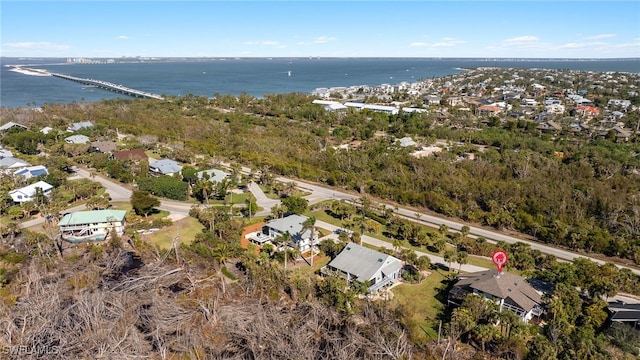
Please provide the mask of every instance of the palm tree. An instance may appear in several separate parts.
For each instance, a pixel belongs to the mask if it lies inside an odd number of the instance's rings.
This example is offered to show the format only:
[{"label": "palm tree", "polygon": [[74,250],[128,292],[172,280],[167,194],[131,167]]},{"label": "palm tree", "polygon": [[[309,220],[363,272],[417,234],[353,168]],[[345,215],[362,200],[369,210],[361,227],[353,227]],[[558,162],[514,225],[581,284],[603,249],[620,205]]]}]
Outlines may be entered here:
[{"label": "palm tree", "polygon": [[451,264],[454,260],[455,262],[456,254],[455,250],[446,250],[444,254],[444,259],[448,264],[449,272],[451,272]]},{"label": "palm tree", "polygon": [[461,266],[468,263],[468,255],[466,251],[459,251],[458,253],[457,251],[455,258],[459,265],[459,267],[458,274],[461,270]]},{"label": "palm tree", "polygon": [[308,229],[310,232],[310,243],[311,241],[310,249],[311,255],[310,260],[310,264],[313,268],[314,246],[314,242],[316,227],[315,229],[316,218],[314,217],[309,217],[304,221],[302,225],[303,225],[301,232],[301,233],[305,233]]},{"label": "palm tree", "polygon": [[288,247],[291,237],[290,233],[287,230],[286,232],[276,238],[276,242],[280,245],[279,246],[284,248],[284,271],[286,275],[287,255]]}]

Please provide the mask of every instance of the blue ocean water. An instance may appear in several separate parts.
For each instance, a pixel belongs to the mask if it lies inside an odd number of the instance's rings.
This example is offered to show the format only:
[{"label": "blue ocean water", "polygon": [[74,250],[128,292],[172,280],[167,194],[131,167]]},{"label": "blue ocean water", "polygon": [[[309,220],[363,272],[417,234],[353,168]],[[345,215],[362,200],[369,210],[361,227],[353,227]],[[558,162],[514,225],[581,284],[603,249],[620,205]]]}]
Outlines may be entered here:
[{"label": "blue ocean water", "polygon": [[0,80],[0,107],[34,107],[56,103],[89,102],[126,96],[91,87],[54,77],[43,77],[26,75],[12,71],[6,65],[20,64],[77,77],[98,79],[157,94],[178,96],[190,94],[209,97],[219,94],[239,95],[245,93],[255,97],[261,97],[268,94],[297,92],[310,93],[316,88],[361,85],[395,84],[404,81],[409,82],[459,73],[462,68],[489,67],[564,69],[595,71],[640,72],[640,59],[606,60],[514,60],[492,59],[354,58],[326,58],[222,59],[202,61],[148,62],[104,64],[68,64],[50,59],[28,60],[2,58]]}]

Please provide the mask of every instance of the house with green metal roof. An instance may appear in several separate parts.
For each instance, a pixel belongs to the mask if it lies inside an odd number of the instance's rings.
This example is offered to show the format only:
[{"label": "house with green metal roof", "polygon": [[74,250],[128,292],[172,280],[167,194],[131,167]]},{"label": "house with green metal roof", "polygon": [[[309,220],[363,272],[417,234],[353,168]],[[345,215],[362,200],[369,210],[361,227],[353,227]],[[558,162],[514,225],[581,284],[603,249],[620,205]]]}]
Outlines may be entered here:
[{"label": "house with green metal roof", "polygon": [[363,283],[368,281],[370,285],[367,292],[375,292],[388,285],[392,285],[401,279],[402,261],[390,255],[371,249],[365,247],[349,241],[345,248],[321,271],[325,274],[336,274],[345,277],[348,282],[355,281]]},{"label": "house with green metal roof", "polygon": [[96,241],[101,241],[106,239],[110,232],[114,229],[118,235],[124,234],[126,210],[115,210],[107,209],[101,210],[81,211],[67,214],[59,221],[58,225],[60,229],[62,239],[71,242]]}]

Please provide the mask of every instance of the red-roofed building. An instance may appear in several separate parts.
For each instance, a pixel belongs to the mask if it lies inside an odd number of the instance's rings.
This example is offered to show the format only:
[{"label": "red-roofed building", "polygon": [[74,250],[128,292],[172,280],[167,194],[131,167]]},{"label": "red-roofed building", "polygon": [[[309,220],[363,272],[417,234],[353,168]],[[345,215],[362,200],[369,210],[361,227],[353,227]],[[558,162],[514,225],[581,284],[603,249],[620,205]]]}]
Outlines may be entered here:
[{"label": "red-roofed building", "polygon": [[494,115],[501,112],[502,110],[503,109],[497,106],[487,105],[483,105],[479,107],[478,108],[478,114],[483,115]]},{"label": "red-roofed building", "polygon": [[598,115],[600,111],[596,108],[591,106],[577,106],[575,109],[577,114],[582,116],[593,117]]}]

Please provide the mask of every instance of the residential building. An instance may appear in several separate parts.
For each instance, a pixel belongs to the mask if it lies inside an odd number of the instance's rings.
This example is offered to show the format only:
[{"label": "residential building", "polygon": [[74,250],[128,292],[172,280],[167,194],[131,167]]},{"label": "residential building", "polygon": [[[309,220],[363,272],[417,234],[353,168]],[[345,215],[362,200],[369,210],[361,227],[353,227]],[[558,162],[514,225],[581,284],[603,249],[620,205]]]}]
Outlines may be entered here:
[{"label": "residential building", "polygon": [[287,232],[289,233],[291,242],[302,252],[308,251],[311,248],[312,240],[315,247],[318,240],[318,232],[315,230],[313,239],[311,239],[311,229],[305,229],[303,232],[303,223],[309,218],[306,216],[295,214],[283,218],[271,220],[262,228],[262,232],[256,235],[256,239],[263,239],[259,241],[265,244],[267,237],[271,243],[277,243],[276,239],[280,237]]},{"label": "residential building", "polygon": [[43,165],[38,165],[34,166],[30,166],[19,169],[14,172],[14,176],[22,176],[26,179],[28,179],[42,175],[48,175],[48,169]]},{"label": "residential building", "polygon": [[349,242],[345,247],[322,271],[325,275],[334,274],[338,274],[346,278],[348,282],[357,281],[361,283],[369,282],[368,292],[376,292],[388,285],[392,285],[401,279],[402,261],[392,256],[365,247],[352,242]]},{"label": "residential building", "polygon": [[90,121],[86,121],[84,122],[80,122],[74,123],[68,126],[67,129],[68,132],[75,132],[81,130],[81,129],[90,128],[94,126]]},{"label": "residential building", "polygon": [[617,300],[616,302],[610,302],[607,308],[611,315],[611,321],[615,323],[622,323],[630,325],[637,329],[640,325],[640,304],[626,304]]},{"label": "residential building", "polygon": [[21,188],[10,191],[9,194],[15,204],[21,204],[29,201],[33,201],[37,191],[37,188],[41,190],[43,195],[47,196],[52,192],[53,186],[43,181],[38,181],[38,182]]},{"label": "residential building", "polygon": [[147,155],[143,149],[132,149],[134,150],[130,150],[113,152],[111,157],[112,159],[121,160],[139,160],[148,159]]},{"label": "residential building", "polygon": [[28,127],[24,125],[13,122],[10,121],[0,126],[0,132],[6,132],[14,128],[23,130],[28,129]]},{"label": "residential building", "polygon": [[179,163],[173,160],[169,159],[162,159],[153,162],[149,164],[150,171],[152,175],[156,176],[167,175],[172,176],[175,174],[180,174],[182,167]]},{"label": "residential building", "polygon": [[9,157],[13,157],[13,155],[12,151],[8,150],[5,149],[0,147],[0,159],[6,158]]},{"label": "residential building", "polygon": [[196,173],[196,177],[201,180],[205,179],[213,183],[218,183],[225,179],[229,178],[230,174],[217,169],[208,169],[210,170],[206,170],[200,171]]},{"label": "residential building", "polygon": [[31,166],[31,164],[23,160],[17,158],[11,157],[5,157],[0,159],[0,169],[16,169]]},{"label": "residential building", "polygon": [[115,150],[117,147],[116,143],[112,141],[95,141],[91,143],[91,144],[94,150],[98,152],[105,153],[109,153]]},{"label": "residential building", "polygon": [[126,210],[103,210],[81,211],[67,214],[59,221],[58,225],[60,229],[62,239],[70,242],[99,241],[105,240],[114,228],[118,235],[123,235],[126,223],[125,218]]},{"label": "residential building", "polygon": [[90,142],[90,138],[84,135],[71,135],[73,136],[66,137],[65,140],[67,143],[72,144],[85,144]]},{"label": "residential building", "polygon": [[496,303],[501,311],[505,309],[515,312],[523,321],[527,322],[535,316],[540,316],[543,312],[541,295],[528,283],[521,277],[517,275],[505,272],[499,272],[495,269],[478,272],[458,275],[457,281],[449,293],[448,302],[456,305],[460,305],[467,294],[476,294]]}]

